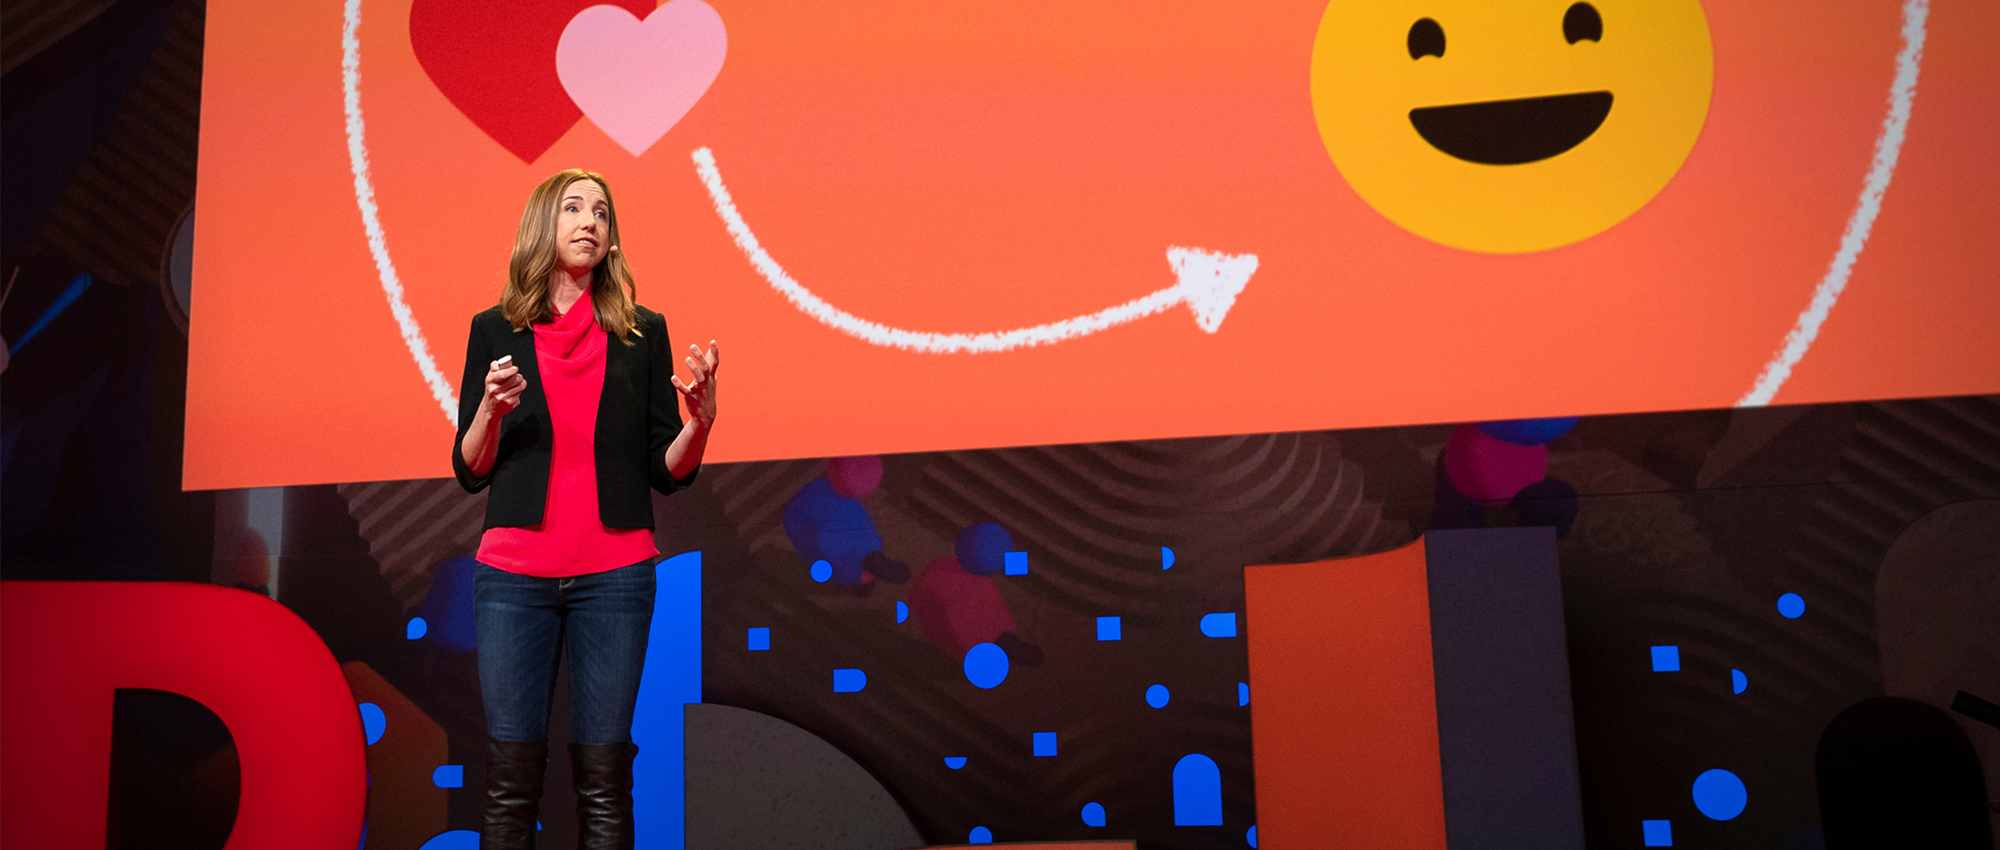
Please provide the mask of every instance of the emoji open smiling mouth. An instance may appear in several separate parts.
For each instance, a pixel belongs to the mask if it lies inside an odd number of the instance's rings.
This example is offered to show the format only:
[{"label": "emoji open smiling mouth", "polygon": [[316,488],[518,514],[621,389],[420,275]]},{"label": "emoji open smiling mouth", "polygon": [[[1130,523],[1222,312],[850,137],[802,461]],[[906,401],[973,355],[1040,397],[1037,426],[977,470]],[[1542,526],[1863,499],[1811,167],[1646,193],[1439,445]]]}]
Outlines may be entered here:
[{"label": "emoji open smiling mouth", "polygon": [[1581,144],[1601,127],[1611,108],[1614,96],[1608,90],[1571,94],[1415,108],[1408,113],[1411,124],[1430,145],[1455,158],[1481,164],[1498,165],[1525,164],[1557,156]]}]

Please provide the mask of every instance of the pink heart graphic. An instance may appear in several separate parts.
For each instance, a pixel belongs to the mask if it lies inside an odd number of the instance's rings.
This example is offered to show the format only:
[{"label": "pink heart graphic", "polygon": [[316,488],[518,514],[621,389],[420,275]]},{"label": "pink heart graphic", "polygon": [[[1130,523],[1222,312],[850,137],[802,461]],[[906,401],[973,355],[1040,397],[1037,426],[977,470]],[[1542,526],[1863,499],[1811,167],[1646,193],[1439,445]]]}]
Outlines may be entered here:
[{"label": "pink heart graphic", "polygon": [[592,6],[575,15],[563,32],[556,53],[557,76],[573,101],[592,122],[633,155],[640,155],[673,127],[705,93],[721,70],[728,42],[721,16],[703,0],[673,0],[656,9],[642,21],[623,8],[609,5]]}]

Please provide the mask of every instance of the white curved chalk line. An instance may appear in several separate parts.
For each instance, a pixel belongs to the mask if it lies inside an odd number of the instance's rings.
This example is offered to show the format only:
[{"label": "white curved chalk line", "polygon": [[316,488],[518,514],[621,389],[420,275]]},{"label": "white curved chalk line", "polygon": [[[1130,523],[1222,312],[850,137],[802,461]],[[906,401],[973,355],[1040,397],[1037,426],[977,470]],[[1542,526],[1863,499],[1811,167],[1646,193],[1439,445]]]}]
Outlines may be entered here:
[{"label": "white curved chalk line", "polygon": [[698,172],[725,226],[757,272],[799,309],[825,325],[875,345],[926,353],[989,353],[1051,344],[1084,336],[1164,311],[1185,301],[1194,311],[1201,329],[1213,334],[1258,263],[1256,255],[1228,255],[1177,246],[1168,248],[1169,263],[1181,278],[1176,285],[1092,314],[1026,328],[973,334],[921,332],[891,327],[842,311],[799,284],[766,252],[739,213],[717,169],[712,152],[704,147],[691,153]]},{"label": "white curved chalk line", "polygon": [[420,327],[404,298],[404,291],[388,250],[369,173],[364,121],[360,104],[359,85],[360,78],[358,28],[360,21],[360,0],[345,0],[342,40],[343,57],[342,66],[347,145],[356,196],[371,253],[385,294],[405,345],[410,352],[435,399],[454,428],[458,425],[458,402],[452,386],[436,364]]},{"label": "white curved chalk line", "polygon": [[1846,227],[1837,252],[1811,300],[1787,336],[1780,351],[1766,367],[1751,390],[1738,403],[1739,407],[1768,405],[1814,341],[1822,325],[1848,281],[1853,267],[1867,240],[1896,166],[1910,115],[1925,40],[1928,0],[1906,0],[1902,10],[1902,47],[1896,59],[1896,72],[1890,95],[1890,105],[1858,203]]}]

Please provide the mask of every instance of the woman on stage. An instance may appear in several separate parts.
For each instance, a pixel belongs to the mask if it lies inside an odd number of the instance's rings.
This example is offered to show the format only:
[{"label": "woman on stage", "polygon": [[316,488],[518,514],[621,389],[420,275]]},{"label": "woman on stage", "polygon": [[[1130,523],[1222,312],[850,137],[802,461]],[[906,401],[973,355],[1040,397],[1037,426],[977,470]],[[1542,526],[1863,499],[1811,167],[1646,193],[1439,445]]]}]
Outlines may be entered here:
[{"label": "woman on stage", "polygon": [[[471,493],[490,487],[474,587],[480,684],[489,735],[480,848],[532,848],[547,756],[547,725],[559,654],[566,653],[571,685],[573,767],[580,849],[633,848],[631,728],[656,592],[650,489],[669,494],[695,477],[715,419],[718,349],[691,347],[689,383],[676,378],[665,320],[637,303],[632,273],[619,247],[619,231],[608,184],[598,174],[568,169],[536,187],[521,218],[500,303],[472,318],[452,461],[458,481]],[[683,423],[677,401],[685,398],[689,418]]]}]

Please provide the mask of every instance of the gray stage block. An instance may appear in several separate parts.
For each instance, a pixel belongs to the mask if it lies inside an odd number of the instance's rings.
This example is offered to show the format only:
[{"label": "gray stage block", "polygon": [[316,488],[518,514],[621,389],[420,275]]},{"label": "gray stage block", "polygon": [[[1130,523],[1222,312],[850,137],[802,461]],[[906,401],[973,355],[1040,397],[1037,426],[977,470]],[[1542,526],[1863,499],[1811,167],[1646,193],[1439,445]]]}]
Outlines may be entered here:
[{"label": "gray stage block", "polygon": [[1582,850],[1584,843],[1563,604],[1553,528],[1530,528],[1430,531],[1425,538],[1447,843],[1451,850],[1517,848],[1540,850]]},{"label": "gray stage block", "polygon": [[923,838],[897,802],[869,772],[823,739],[785,721],[751,710],[712,704],[685,705],[686,757],[686,850],[890,850],[923,845]]}]

